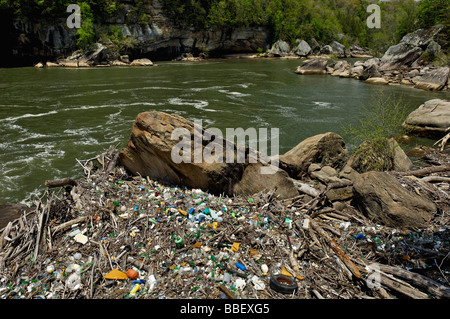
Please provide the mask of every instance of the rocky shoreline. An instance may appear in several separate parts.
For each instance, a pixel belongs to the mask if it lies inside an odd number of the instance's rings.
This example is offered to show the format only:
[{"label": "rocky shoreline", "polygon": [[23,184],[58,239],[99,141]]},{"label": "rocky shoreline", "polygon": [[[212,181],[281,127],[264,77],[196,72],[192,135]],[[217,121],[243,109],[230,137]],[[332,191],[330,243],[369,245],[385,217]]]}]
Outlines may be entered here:
[{"label": "rocky shoreline", "polygon": [[[390,47],[381,58],[371,56],[367,50],[355,45],[347,48],[336,40],[327,45],[321,45],[312,39],[310,44],[304,40],[298,39],[293,47],[283,40],[278,40],[270,49],[263,53],[254,54],[250,53],[236,53],[232,56],[239,57],[244,54],[246,58],[258,58],[305,59],[295,72],[302,75],[311,74],[327,74],[333,76],[358,79],[370,84],[386,85],[390,84],[410,86],[418,89],[438,91],[450,91],[449,79],[450,69],[448,65],[434,65],[428,61],[438,59],[441,53],[440,45],[434,40],[442,29],[439,25],[427,30],[420,29],[404,36],[399,43]],[[75,51],[69,57],[59,59],[55,61],[40,62],[35,65],[36,68],[53,67],[76,67],[135,66],[154,66],[153,62],[147,58],[137,58],[131,61],[128,55],[121,55],[111,47],[97,42],[84,52]],[[180,54],[175,60],[192,62],[209,60],[208,55],[200,51],[196,56],[189,52]],[[352,64],[347,61],[348,58],[362,58]]]},{"label": "rocky shoreline", "polygon": [[389,48],[381,58],[371,58],[364,61],[356,61],[353,65],[346,61],[339,61],[335,62],[325,57],[317,57],[305,61],[294,71],[298,74],[327,74],[347,78],[353,78],[365,81],[367,83],[384,85],[393,84],[412,86],[417,89],[439,91],[450,91],[448,83],[450,68],[448,66],[436,66],[426,62],[425,55],[428,59],[439,55],[440,47],[433,39],[443,27],[437,26],[428,30],[421,29],[409,34],[405,35],[399,43]]}]

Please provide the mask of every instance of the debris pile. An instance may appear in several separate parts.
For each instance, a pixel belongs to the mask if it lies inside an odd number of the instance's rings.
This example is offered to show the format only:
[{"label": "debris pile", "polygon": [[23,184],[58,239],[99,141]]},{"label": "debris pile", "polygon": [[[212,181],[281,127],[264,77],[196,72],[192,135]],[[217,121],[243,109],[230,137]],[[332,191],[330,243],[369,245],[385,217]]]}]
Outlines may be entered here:
[{"label": "debris pile", "polygon": [[93,299],[142,298],[150,299],[209,298],[215,299],[262,298],[268,299],[317,298],[369,299],[390,298],[449,298],[449,210],[440,210],[429,224],[420,229],[404,231],[376,224],[369,220],[348,202],[338,209],[329,203],[321,191],[315,197],[305,194],[286,200],[280,200],[271,193],[259,193],[252,196],[214,196],[201,190],[174,186],[139,176],[131,176],[121,167],[113,167],[111,153],[80,163],[87,175],[81,180],[61,187],[49,188],[41,199],[37,200],[35,209],[9,224],[0,231],[0,298]]}]

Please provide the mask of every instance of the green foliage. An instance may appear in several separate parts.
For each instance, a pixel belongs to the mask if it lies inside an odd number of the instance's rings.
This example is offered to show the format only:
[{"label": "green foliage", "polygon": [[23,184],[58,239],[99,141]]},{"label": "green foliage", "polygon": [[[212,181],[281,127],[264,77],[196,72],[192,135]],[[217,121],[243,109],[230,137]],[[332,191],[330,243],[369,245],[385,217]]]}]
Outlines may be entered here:
[{"label": "green foliage", "polygon": [[421,0],[419,6],[417,14],[417,28],[428,28],[437,24],[440,24],[444,27],[440,34],[440,42],[443,48],[446,52],[450,51],[450,1],[446,0]]},{"label": "green foliage", "polygon": [[93,15],[89,4],[85,2],[80,3],[80,8],[82,17],[81,22],[81,28],[77,29],[77,45],[80,49],[85,50],[92,44],[95,42],[95,34],[93,22]]},{"label": "green foliage", "polygon": [[99,38],[100,42],[113,45],[109,50],[116,50],[119,54],[123,54],[128,52],[129,50],[134,48],[138,40],[133,37],[126,37],[124,36],[120,27],[116,25],[112,25],[107,28],[103,28],[100,32]]},{"label": "green foliage", "polygon": [[352,168],[361,173],[367,171],[383,171],[395,169],[393,160],[396,147],[400,147],[395,141],[396,138],[408,133],[408,129],[403,127],[402,124],[410,112],[407,104],[400,98],[390,95],[383,95],[381,90],[372,100],[369,105],[362,107],[362,111],[358,121],[358,125],[346,124],[343,125],[343,130],[352,145],[359,145],[353,152],[354,158],[351,164]]},{"label": "green foliage", "polygon": [[[443,49],[448,52],[450,48],[450,0],[392,0],[388,1],[368,0],[161,0],[165,14],[178,27],[197,30],[225,28],[231,29],[241,27],[264,26],[269,28],[273,35],[273,43],[280,38],[293,44],[299,38],[307,40],[313,38],[325,44],[338,39],[345,44],[356,44],[371,49],[374,54],[380,55],[391,45],[397,43],[405,34],[420,28],[426,28],[439,23],[445,27],[438,37]],[[132,5],[126,16],[126,23],[151,24],[146,7],[152,2],[148,0],[122,1],[118,0],[86,0],[82,1],[64,0],[0,0],[0,19],[2,12],[31,19],[59,19],[67,17],[66,8],[70,3],[83,3],[88,5],[92,14],[80,33],[81,43],[86,39],[92,40],[91,23],[101,23],[109,20],[121,12],[128,3]],[[377,3],[381,9],[381,29],[368,29],[366,22],[370,13],[366,12],[368,4]]]}]

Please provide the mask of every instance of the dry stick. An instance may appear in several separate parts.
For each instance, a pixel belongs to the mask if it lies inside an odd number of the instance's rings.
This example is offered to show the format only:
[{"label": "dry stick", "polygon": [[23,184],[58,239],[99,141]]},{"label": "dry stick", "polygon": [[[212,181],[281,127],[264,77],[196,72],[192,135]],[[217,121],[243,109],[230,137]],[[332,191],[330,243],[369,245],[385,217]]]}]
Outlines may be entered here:
[{"label": "dry stick", "polygon": [[57,226],[53,228],[53,234],[57,233],[59,231],[69,228],[73,225],[78,223],[86,221],[88,218],[88,216],[80,216],[80,217]]},{"label": "dry stick", "polygon": [[34,252],[34,258],[37,258],[39,250],[41,235],[43,227],[44,219],[44,217],[46,213],[46,208],[44,207],[43,206],[41,214],[39,218],[38,234],[37,234],[35,251]]},{"label": "dry stick", "polygon": [[151,270],[149,266],[144,266],[144,262],[139,262],[141,261],[137,260],[131,256],[128,256],[126,260],[135,266],[139,268],[141,268],[142,267],[145,271],[150,272]]},{"label": "dry stick", "polygon": [[89,293],[90,299],[92,299],[93,295],[94,273],[95,268],[97,260],[97,255],[98,254],[94,253],[94,258],[92,267],[90,277],[90,295]]},{"label": "dry stick", "polygon": [[49,188],[63,187],[69,185],[73,186],[77,186],[78,184],[76,181],[70,178],[63,178],[65,179],[53,180],[46,180],[44,184]]},{"label": "dry stick", "polygon": [[331,238],[321,227],[317,225],[318,224],[311,219],[310,218],[310,223],[313,229],[322,236],[330,247],[335,253],[342,261],[352,273],[356,278],[362,279],[362,275],[361,274],[356,266],[350,259],[338,246]]},{"label": "dry stick", "polygon": [[381,284],[389,288],[390,289],[394,290],[403,295],[410,298],[417,299],[428,299],[428,295],[418,290],[404,282],[396,278],[391,277],[382,272],[380,272],[380,278]]},{"label": "dry stick", "polygon": [[399,172],[397,173],[401,176],[410,176],[408,175],[417,176],[424,176],[432,173],[439,172],[450,171],[450,165],[446,164],[448,165],[444,165],[429,167],[413,171]]},{"label": "dry stick", "polygon": [[423,177],[422,180],[428,182],[432,183],[435,182],[445,182],[449,183],[450,181],[450,177],[432,176],[426,176],[428,177]]},{"label": "dry stick", "polygon": [[6,239],[5,239],[9,234],[10,230],[12,227],[13,223],[11,222],[9,222],[6,227],[5,227],[3,232],[0,238],[0,249],[2,248],[4,244]]}]

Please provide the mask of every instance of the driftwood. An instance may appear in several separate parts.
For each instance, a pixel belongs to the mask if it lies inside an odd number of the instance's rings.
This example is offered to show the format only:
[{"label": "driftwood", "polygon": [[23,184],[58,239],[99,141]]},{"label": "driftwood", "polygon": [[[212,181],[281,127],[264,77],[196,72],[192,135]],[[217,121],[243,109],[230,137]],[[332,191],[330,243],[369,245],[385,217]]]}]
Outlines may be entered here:
[{"label": "driftwood", "polygon": [[53,234],[54,234],[60,231],[70,228],[72,225],[80,223],[86,221],[88,218],[88,216],[80,216],[80,217],[59,225],[53,228]]},{"label": "driftwood", "polygon": [[390,274],[395,275],[408,281],[415,285],[420,287],[426,290],[431,294],[439,298],[450,298],[450,287],[444,286],[425,276],[405,270],[401,268],[375,263],[375,265],[382,271]]},{"label": "driftwood", "polygon": [[360,272],[356,266],[344,252],[339,248],[337,244],[316,222],[311,219],[310,218],[310,223],[313,229],[323,237],[329,246],[341,260],[345,265],[352,273],[355,277],[361,279],[362,277],[361,273]]},{"label": "driftwood", "polygon": [[[235,197],[214,196],[203,191],[171,186],[140,176],[130,176],[122,167],[115,167],[115,155],[110,151],[88,161],[79,161],[87,177],[74,186],[70,194],[56,187],[46,190],[47,205],[40,203],[32,216],[24,215],[0,231],[0,298],[31,298],[37,294],[52,298],[127,298],[132,280],[111,282],[103,276],[114,268],[124,272],[132,267],[139,271],[141,279],[154,278],[147,281],[135,298],[218,298],[219,294],[231,299],[262,297],[289,299],[297,298],[386,299],[401,297],[426,299],[430,295],[436,298],[449,298],[449,288],[439,283],[445,282],[445,272],[431,274],[433,279],[426,277],[429,271],[421,266],[423,262],[430,264],[438,257],[445,257],[448,249],[442,228],[447,229],[449,215],[445,209],[421,229],[414,230],[411,236],[390,227],[381,227],[367,218],[348,201],[342,211],[335,210],[325,194],[330,188],[350,186],[352,182],[344,179],[313,190],[306,181],[301,182],[309,196],[299,190],[299,196],[289,200],[279,200],[267,192]],[[272,288],[269,283],[271,276],[279,271],[291,274],[300,289],[289,295],[283,295]],[[81,277],[82,286],[76,292],[64,285],[68,278],[64,273],[73,263],[82,266]],[[86,244],[69,236],[76,223],[88,240]],[[413,171],[420,176],[445,171],[448,167]],[[265,283],[265,289],[257,291],[252,283],[254,275]],[[211,208],[207,219],[202,222],[197,218],[204,208]],[[245,288],[232,289],[237,279],[246,282]],[[183,238],[184,248],[177,247],[174,239],[178,235]],[[406,270],[419,267],[424,272],[422,276]],[[433,242],[439,240],[442,244],[433,248],[429,246],[431,238]],[[236,266],[236,261],[246,266],[243,273]],[[54,273],[45,272],[48,266],[56,266]],[[221,281],[227,271],[232,281]],[[445,258],[440,267],[447,272]],[[436,205],[445,205],[443,196]],[[365,278],[365,274],[376,280],[371,282]],[[213,213],[221,216],[221,220],[214,219]],[[371,273],[368,265],[372,265],[376,271]],[[186,214],[192,206],[194,213]],[[387,265],[377,264],[382,259]],[[57,192],[55,197],[47,196]],[[444,186],[435,184],[438,189]]]},{"label": "driftwood", "polygon": [[70,185],[73,186],[77,186],[78,184],[76,181],[70,178],[63,178],[65,179],[53,180],[46,180],[45,182],[45,186],[49,188],[63,187],[66,186]]},{"label": "driftwood", "polygon": [[423,177],[422,180],[428,182],[432,183],[439,182],[444,182],[449,183],[450,181],[450,177],[434,176],[425,176],[427,177]]},{"label": "driftwood", "polygon": [[420,177],[433,173],[441,172],[450,171],[450,165],[441,165],[439,166],[434,166],[421,169],[412,171],[399,172],[397,173],[401,176],[408,176],[410,175]]},{"label": "driftwood", "polygon": [[428,299],[428,295],[420,291],[403,281],[388,275],[380,271],[380,277],[379,275],[381,285],[383,285],[392,290],[406,297],[414,299]]}]

